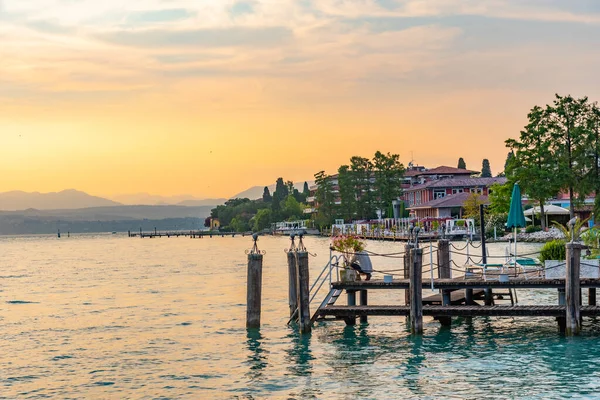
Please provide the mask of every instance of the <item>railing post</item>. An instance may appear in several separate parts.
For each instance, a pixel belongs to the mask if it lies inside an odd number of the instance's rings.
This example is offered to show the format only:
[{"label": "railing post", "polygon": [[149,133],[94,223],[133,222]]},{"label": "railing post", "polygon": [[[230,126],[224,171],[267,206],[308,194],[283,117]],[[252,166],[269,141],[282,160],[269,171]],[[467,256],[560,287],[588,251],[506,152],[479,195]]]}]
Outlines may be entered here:
[{"label": "railing post", "polygon": [[311,318],[309,305],[310,301],[309,284],[309,271],[308,252],[304,251],[296,251],[297,259],[298,282],[297,289],[298,289],[299,321],[300,329],[301,333],[311,333]]},{"label": "railing post", "polygon": [[423,249],[416,248],[411,250],[410,279],[409,287],[410,289],[410,306],[411,328],[411,333],[419,335],[423,334],[423,320],[422,297],[422,257]]},{"label": "railing post", "polygon": [[582,245],[577,243],[566,243],[566,277],[565,282],[566,304],[566,328],[565,332],[567,336],[579,335],[581,330],[580,299],[580,262]]},{"label": "railing post", "polygon": [[254,235],[254,248],[249,252],[248,257],[247,286],[247,309],[246,328],[260,328],[261,310],[262,275],[263,254],[258,249],[256,243],[258,235]]}]

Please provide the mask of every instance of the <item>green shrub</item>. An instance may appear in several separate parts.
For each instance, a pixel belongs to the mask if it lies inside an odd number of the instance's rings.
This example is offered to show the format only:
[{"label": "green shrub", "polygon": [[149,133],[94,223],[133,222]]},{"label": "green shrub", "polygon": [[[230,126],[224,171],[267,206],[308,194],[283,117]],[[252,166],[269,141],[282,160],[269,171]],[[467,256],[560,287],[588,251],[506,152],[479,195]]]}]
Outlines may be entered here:
[{"label": "green shrub", "polygon": [[566,260],[566,251],[565,244],[566,244],[564,240],[552,240],[554,241],[547,242],[542,248],[540,252],[540,261],[543,262],[546,260]]},{"label": "green shrub", "polygon": [[528,225],[530,226],[527,226],[525,232],[528,233],[532,233],[536,232],[541,231],[541,227],[532,225]]}]

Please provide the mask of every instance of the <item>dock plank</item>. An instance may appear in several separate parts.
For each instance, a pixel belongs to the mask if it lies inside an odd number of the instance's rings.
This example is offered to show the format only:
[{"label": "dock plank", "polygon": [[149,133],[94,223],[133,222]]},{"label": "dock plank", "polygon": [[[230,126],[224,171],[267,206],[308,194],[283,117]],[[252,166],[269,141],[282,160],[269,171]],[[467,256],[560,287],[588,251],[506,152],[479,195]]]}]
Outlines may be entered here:
[{"label": "dock plank", "polygon": [[[540,278],[530,279],[511,279],[507,282],[502,282],[495,280],[484,280],[480,278],[462,278],[444,279],[434,279],[433,284],[434,288],[439,289],[469,289],[500,288],[504,289],[511,288],[533,288],[537,289],[552,288],[565,288],[565,279],[544,279]],[[336,289],[352,290],[391,289],[409,289],[409,279],[396,279],[389,283],[382,280],[378,280],[347,282],[335,282],[331,285]],[[600,287],[600,279],[584,278],[580,280],[581,287]],[[423,288],[431,288],[431,280],[423,280]]]},{"label": "dock plank", "polygon": [[[566,310],[566,306],[556,305],[527,305],[509,306],[505,305],[499,306],[433,306],[429,305],[423,307],[423,315],[430,316],[472,317],[477,316],[509,316],[548,317],[561,317],[565,316]],[[329,306],[320,310],[320,315],[324,316],[347,317],[370,316],[408,316],[410,312],[410,306],[399,306],[381,305],[379,306]],[[581,316],[600,316],[600,306],[581,306]]]}]

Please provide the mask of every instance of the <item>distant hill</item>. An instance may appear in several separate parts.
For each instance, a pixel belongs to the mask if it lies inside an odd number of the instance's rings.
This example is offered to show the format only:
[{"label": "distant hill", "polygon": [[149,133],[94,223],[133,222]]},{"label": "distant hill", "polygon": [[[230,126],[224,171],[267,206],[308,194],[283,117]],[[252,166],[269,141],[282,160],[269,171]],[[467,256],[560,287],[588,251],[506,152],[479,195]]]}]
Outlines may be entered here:
[{"label": "distant hill", "polygon": [[[250,188],[231,197],[232,198],[247,198],[251,200],[255,200],[261,198],[264,190],[264,186],[254,186]],[[303,191],[304,181],[294,183],[294,187],[301,192]],[[277,184],[273,184],[268,186],[270,192],[272,195],[274,191]],[[314,181],[307,181],[309,186],[314,185]]]},{"label": "distant hill", "polygon": [[205,218],[210,215],[210,212],[213,206],[201,206],[197,207],[175,206],[170,205],[164,206],[148,206],[144,205],[136,206],[121,206],[95,207],[89,208],[45,210],[31,209],[16,211],[0,211],[0,217],[13,216],[21,216],[26,218],[35,219],[76,221],[99,221],[151,219],[156,220],[170,218]]},{"label": "distant hill", "polygon": [[190,195],[182,195],[168,196],[154,195],[146,193],[136,193],[134,194],[128,194],[113,196],[112,200],[116,201],[125,205],[189,205],[193,206],[206,205],[218,205],[223,203],[226,199],[206,199],[200,198]]},{"label": "distant hill", "polygon": [[155,227],[160,230],[195,230],[203,228],[205,218],[210,215],[211,206],[192,207],[178,206],[110,206],[64,210],[41,210],[31,209],[20,211],[0,211],[0,235],[56,233],[59,228],[62,232],[119,232],[136,231],[141,227],[145,230],[151,230]]},{"label": "distant hill", "polygon": [[224,204],[224,203],[228,200],[223,198],[220,198],[216,199],[212,199],[192,200],[188,200],[177,203],[177,205],[182,206],[190,207],[207,206],[215,206]]},{"label": "distant hill", "polygon": [[0,193],[0,210],[7,210],[9,211],[31,209],[45,210],[58,209],[73,209],[95,207],[120,206],[120,203],[100,197],[90,195],[80,191],[70,189],[65,191],[47,193],[15,191]]}]

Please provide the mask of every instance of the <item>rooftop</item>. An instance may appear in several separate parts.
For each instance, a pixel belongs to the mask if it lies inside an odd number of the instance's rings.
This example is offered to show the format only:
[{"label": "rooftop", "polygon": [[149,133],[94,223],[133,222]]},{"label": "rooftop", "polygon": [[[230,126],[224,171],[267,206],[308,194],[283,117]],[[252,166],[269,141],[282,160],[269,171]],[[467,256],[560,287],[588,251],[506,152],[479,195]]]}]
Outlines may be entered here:
[{"label": "rooftop", "polygon": [[490,178],[453,178],[430,181],[423,184],[403,189],[406,192],[411,192],[421,190],[427,188],[443,188],[466,187],[485,187],[490,186],[495,183],[504,184],[508,180],[504,177],[494,177]]},{"label": "rooftop", "polygon": [[[473,193],[460,193],[446,196],[442,198],[436,199],[429,202],[423,204],[410,207],[408,209],[438,208],[444,208],[461,207],[465,202]],[[479,195],[479,201],[483,202],[483,204],[489,204],[488,196]]]}]

